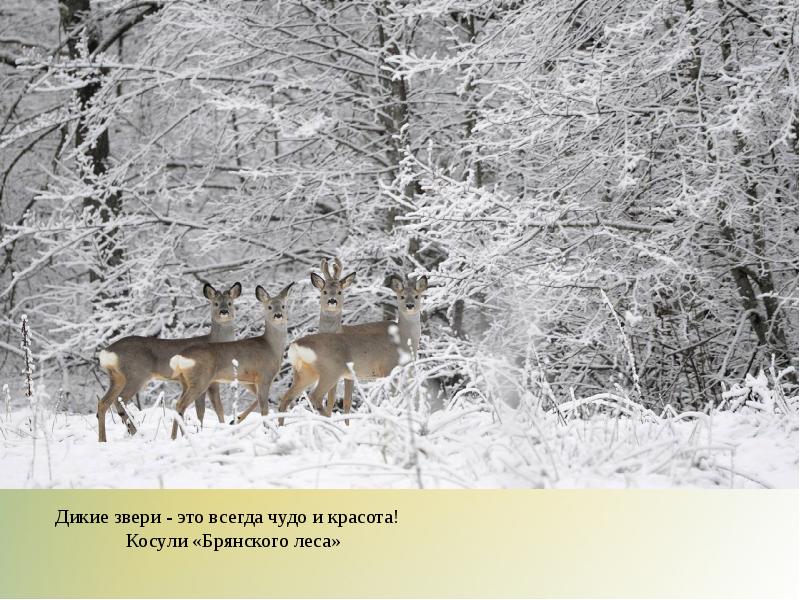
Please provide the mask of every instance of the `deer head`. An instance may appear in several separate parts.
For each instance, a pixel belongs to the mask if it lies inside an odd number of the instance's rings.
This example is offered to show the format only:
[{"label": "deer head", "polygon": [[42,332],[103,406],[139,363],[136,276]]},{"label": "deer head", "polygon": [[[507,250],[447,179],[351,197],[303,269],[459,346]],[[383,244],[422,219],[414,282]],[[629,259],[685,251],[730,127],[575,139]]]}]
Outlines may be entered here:
[{"label": "deer head", "polygon": [[256,288],[256,297],[263,306],[267,324],[275,326],[286,326],[288,321],[287,300],[290,290],[294,284],[294,281],[274,296],[270,296],[268,292],[259,284]]},{"label": "deer head", "polygon": [[337,258],[335,258],[332,273],[328,267],[328,263],[327,259],[322,259],[321,266],[322,276],[312,272],[311,275],[311,282],[320,292],[320,307],[321,311],[329,313],[341,313],[343,305],[343,291],[349,287],[355,280],[356,273],[353,272],[340,279],[342,268],[342,262]]},{"label": "deer head", "polygon": [[230,287],[227,291],[221,292],[217,291],[214,287],[206,282],[203,287],[203,294],[210,302],[212,313],[212,321],[219,324],[223,324],[231,322],[235,317],[235,311],[234,300],[240,296],[242,288],[238,281]]},{"label": "deer head", "polygon": [[388,286],[395,293],[397,301],[398,308],[401,314],[409,317],[417,315],[421,312],[423,295],[428,286],[428,281],[426,275],[418,278],[410,277],[404,279],[396,275],[391,275],[388,282]]}]

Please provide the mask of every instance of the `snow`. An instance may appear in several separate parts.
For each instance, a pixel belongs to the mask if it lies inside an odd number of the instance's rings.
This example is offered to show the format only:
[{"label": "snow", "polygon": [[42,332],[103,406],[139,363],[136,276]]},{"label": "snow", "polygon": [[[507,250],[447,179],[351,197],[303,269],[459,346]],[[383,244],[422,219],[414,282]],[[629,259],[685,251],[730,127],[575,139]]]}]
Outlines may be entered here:
[{"label": "snow", "polygon": [[140,431],[129,437],[116,415],[108,416],[108,444],[98,444],[95,415],[55,412],[47,403],[0,413],[0,488],[21,488],[447,488],[674,488],[796,488],[798,484],[798,421],[795,401],[789,414],[746,405],[736,410],[657,415],[624,398],[609,393],[560,405],[559,414],[544,409],[533,397],[524,398],[518,407],[490,403],[474,394],[465,394],[447,408],[430,413],[412,408],[408,398],[387,397],[381,405],[366,400],[345,427],[343,414],[328,418],[313,413],[304,399],[287,412],[286,426],[277,428],[275,411],[264,420],[255,413],[239,425],[218,424],[208,417],[201,430],[191,409],[186,413],[187,435],[173,442],[168,438],[173,412],[158,401],[142,411],[129,407]]}]

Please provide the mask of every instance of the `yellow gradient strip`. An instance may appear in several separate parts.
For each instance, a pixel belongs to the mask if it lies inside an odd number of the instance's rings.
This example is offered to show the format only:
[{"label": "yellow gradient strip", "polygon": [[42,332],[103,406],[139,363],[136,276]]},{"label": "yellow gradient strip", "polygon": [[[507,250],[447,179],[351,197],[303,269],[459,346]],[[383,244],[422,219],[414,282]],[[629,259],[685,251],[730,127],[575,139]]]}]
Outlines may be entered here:
[{"label": "yellow gradient strip", "polygon": [[[392,597],[795,598],[798,592],[798,491],[647,491],[643,490],[505,491],[177,491],[38,491],[0,490],[0,597]],[[196,547],[190,542],[206,533],[219,537],[288,537],[290,548],[212,550]],[[179,525],[176,519],[179,513],[264,513],[265,524],[254,528],[237,525]],[[312,513],[342,513],[391,513],[399,511],[396,525],[311,525]],[[145,537],[188,536],[188,549],[125,548],[128,532]],[[110,525],[53,526],[60,508],[77,513],[109,513]],[[113,524],[115,513],[162,513],[162,524],[143,527]],[[309,522],[301,527],[275,527],[266,517],[266,513],[304,513]],[[292,548],[296,537],[329,537],[341,540],[336,548]]]}]

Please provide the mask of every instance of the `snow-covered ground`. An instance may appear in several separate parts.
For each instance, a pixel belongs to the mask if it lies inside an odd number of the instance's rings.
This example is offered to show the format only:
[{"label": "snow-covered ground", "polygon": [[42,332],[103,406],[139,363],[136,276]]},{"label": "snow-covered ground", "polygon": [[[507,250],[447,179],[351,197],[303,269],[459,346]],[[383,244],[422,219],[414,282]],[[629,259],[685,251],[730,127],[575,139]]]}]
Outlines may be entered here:
[{"label": "snow-covered ground", "polygon": [[109,443],[98,444],[95,414],[68,414],[51,409],[47,400],[23,409],[0,411],[0,487],[165,488],[365,488],[648,487],[794,488],[798,486],[798,429],[797,398],[746,396],[743,387],[724,410],[710,413],[655,414],[616,394],[603,394],[562,404],[557,414],[529,396],[515,409],[503,403],[493,405],[478,395],[463,394],[446,408],[430,413],[410,410],[408,402],[364,405],[345,427],[342,415],[329,419],[313,414],[304,400],[290,411],[285,427],[277,428],[274,413],[265,421],[255,414],[237,426],[218,424],[212,410],[206,412],[205,427],[200,429],[192,411],[187,411],[187,435],[173,442],[168,438],[173,413],[159,401],[143,411],[130,410],[139,427],[138,434],[130,438],[116,415],[108,417]]}]

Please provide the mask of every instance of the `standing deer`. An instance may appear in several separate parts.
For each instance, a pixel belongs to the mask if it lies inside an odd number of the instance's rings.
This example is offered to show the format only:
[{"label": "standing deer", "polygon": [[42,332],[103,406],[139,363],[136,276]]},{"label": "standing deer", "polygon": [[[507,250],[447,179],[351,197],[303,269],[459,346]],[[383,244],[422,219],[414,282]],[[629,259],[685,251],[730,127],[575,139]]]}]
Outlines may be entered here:
[{"label": "standing deer", "polygon": [[[348,327],[342,325],[342,315],[344,299],[344,291],[354,282],[357,273],[353,272],[340,279],[343,268],[340,258],[335,258],[332,272],[328,267],[328,259],[323,259],[321,263],[322,276],[312,272],[310,276],[312,285],[320,291],[320,308],[319,333],[337,333]],[[344,405],[348,411],[352,401],[353,381],[345,380],[345,390]],[[331,414],[336,398],[336,386],[334,386],[327,397],[328,416]],[[259,405],[257,399],[236,419],[240,423]]]},{"label": "standing deer", "polygon": [[328,268],[328,261],[323,259],[321,265],[323,276],[311,272],[311,281],[313,286],[320,290],[320,310],[319,333],[334,333],[342,330],[343,291],[355,282],[356,273],[352,272],[343,278],[339,280],[342,270],[342,264],[339,258],[335,258],[332,273]]},{"label": "standing deer", "polygon": [[[320,412],[330,416],[330,406],[326,412],[322,404],[323,397],[342,378],[352,381],[354,376],[360,379],[375,379],[387,376],[395,366],[406,363],[417,355],[421,333],[420,313],[423,295],[429,285],[426,277],[402,279],[393,275],[389,281],[389,287],[395,292],[398,308],[398,320],[376,322],[344,327],[340,333],[321,333],[300,338],[289,346],[288,356],[293,370],[293,380],[290,388],[281,399],[279,409],[282,413],[304,390],[317,383],[309,398],[313,406]],[[345,404],[345,414],[349,414],[350,405]],[[283,417],[279,417],[278,424],[283,425]]]},{"label": "standing deer", "polygon": [[[280,368],[286,344],[288,316],[286,305],[288,294],[294,283],[290,283],[277,296],[271,296],[260,286],[256,286],[256,297],[263,305],[265,316],[265,330],[263,335],[230,342],[206,343],[194,345],[173,356],[169,361],[174,377],[180,380],[183,390],[176,407],[177,413],[182,417],[186,409],[212,383],[225,383],[238,380],[256,395],[262,416],[267,415],[270,385]],[[178,420],[173,422],[172,439],[177,438]]]},{"label": "standing deer", "polygon": [[[106,393],[98,403],[97,413],[99,441],[106,442],[105,415],[112,402],[131,436],[137,432],[122,406],[148,382],[153,379],[174,380],[169,363],[172,356],[193,344],[208,341],[228,341],[234,339],[235,300],[241,294],[241,284],[237,282],[225,292],[219,292],[206,282],[203,287],[203,295],[210,301],[212,325],[209,334],[192,338],[172,339],[162,339],[154,337],[130,336],[119,340],[98,354],[100,365],[109,373],[110,385]],[[220,399],[218,385],[207,387],[212,403],[220,422],[224,422],[224,413]],[[197,415],[202,424],[205,408],[205,392],[196,402]]]}]

